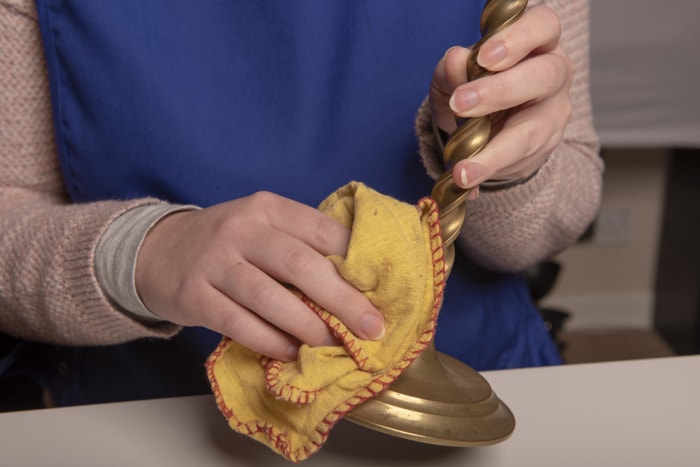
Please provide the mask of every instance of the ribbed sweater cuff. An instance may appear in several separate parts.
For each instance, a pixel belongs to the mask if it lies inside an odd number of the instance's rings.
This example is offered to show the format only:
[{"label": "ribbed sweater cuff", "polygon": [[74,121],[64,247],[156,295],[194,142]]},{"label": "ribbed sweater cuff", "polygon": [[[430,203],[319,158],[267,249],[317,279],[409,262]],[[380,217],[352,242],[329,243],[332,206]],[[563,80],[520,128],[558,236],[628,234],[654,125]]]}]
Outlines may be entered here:
[{"label": "ribbed sweater cuff", "polygon": [[139,297],[135,283],[135,272],[137,256],[144,239],[150,229],[160,220],[164,217],[175,212],[199,209],[198,207],[189,205],[151,204],[137,207],[127,211],[114,220],[107,229],[97,245],[95,261],[95,270],[98,281],[105,294],[125,312],[140,320],[148,322],[154,322],[165,321],[148,309]]}]

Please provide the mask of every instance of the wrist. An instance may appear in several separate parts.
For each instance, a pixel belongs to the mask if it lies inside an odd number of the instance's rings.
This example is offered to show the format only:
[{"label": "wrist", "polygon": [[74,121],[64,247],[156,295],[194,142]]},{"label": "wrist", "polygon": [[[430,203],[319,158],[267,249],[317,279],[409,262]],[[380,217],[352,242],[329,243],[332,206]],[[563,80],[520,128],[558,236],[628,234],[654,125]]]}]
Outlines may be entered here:
[{"label": "wrist", "polygon": [[189,206],[166,204],[150,204],[129,210],[114,220],[104,233],[97,247],[95,257],[95,270],[98,281],[105,295],[125,313],[143,321],[154,322],[165,321],[148,309],[141,299],[137,291],[135,277],[137,258],[144,240],[151,228],[160,220],[170,214],[180,211],[199,209],[194,206]]},{"label": "wrist", "polygon": [[521,185],[527,182],[537,175],[539,168],[531,174],[526,177],[519,178],[513,179],[492,179],[484,181],[479,184],[480,190],[485,191],[496,191],[508,189],[516,186]]}]

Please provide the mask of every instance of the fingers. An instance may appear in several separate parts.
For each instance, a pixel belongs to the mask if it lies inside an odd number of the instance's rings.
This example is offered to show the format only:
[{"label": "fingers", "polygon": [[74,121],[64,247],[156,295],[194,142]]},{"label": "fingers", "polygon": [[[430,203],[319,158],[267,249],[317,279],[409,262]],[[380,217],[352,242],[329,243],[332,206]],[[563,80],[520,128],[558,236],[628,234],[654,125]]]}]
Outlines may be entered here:
[{"label": "fingers", "polygon": [[455,116],[462,118],[486,115],[498,111],[512,108],[537,99],[543,99],[560,91],[570,83],[573,75],[572,63],[559,46],[561,28],[557,15],[545,6],[536,6],[527,10],[518,21],[493,36],[482,45],[478,52],[478,61],[481,66],[498,73],[468,82],[467,66],[470,50],[462,47],[453,47],[447,51],[436,67],[431,85],[430,96],[434,121],[441,128],[449,133],[456,129]]},{"label": "fingers", "polygon": [[270,226],[295,238],[307,244],[324,256],[335,255],[345,256],[350,236],[350,229],[315,209],[301,203],[270,193],[257,193],[254,208],[265,215]]},{"label": "fingers", "polygon": [[456,88],[467,81],[467,63],[470,53],[469,49],[455,46],[447,50],[445,54],[436,67],[432,79],[430,93],[430,98],[432,110],[433,120],[439,127],[448,132],[452,132],[456,128],[455,117],[454,113],[450,110],[449,103],[453,93]]},{"label": "fingers", "polygon": [[453,175],[456,183],[463,188],[471,188],[488,179],[513,179],[524,178],[534,173],[544,162],[560,141],[571,111],[569,89],[574,75],[573,64],[559,44],[561,27],[557,14],[545,6],[540,5],[527,9],[518,21],[492,36],[478,48],[477,63],[492,72],[470,82],[466,73],[469,50],[461,48],[449,49],[434,72],[430,96],[435,124],[450,133],[456,128],[455,118],[482,117],[510,109],[507,119],[499,122],[497,132],[482,151],[469,159],[455,164]]},{"label": "fingers", "polygon": [[226,336],[253,351],[280,361],[291,361],[297,358],[299,347],[299,341],[285,333],[262,318],[241,306],[224,293],[212,288],[206,296],[198,305],[200,310],[208,310],[206,326],[214,331]]},{"label": "fingers", "polygon": [[260,202],[266,204],[264,212],[268,213],[269,222],[273,229],[256,232],[256,242],[250,242],[246,245],[264,245],[264,248],[250,248],[243,251],[244,258],[275,279],[295,286],[320,306],[336,316],[356,335],[365,339],[379,339],[384,335],[383,317],[365,296],[341,277],[334,266],[325,256],[332,255],[345,256],[350,235],[349,229],[317,210],[296,202],[267,193],[267,198]]},{"label": "fingers", "polygon": [[568,96],[562,95],[522,109],[516,114],[510,117],[500,132],[495,135],[484,149],[469,159],[458,162],[454,168],[454,178],[458,185],[465,189],[473,187],[486,180],[493,179],[513,179],[524,178],[532,174],[539,168],[561,140],[571,108]]},{"label": "fingers", "polygon": [[355,334],[366,339],[377,339],[383,336],[383,317],[362,293],[343,279],[326,256],[346,254],[350,233],[348,228],[313,208],[270,193],[260,193],[201,210],[172,214],[159,221],[149,232],[141,248],[136,269],[136,285],[143,302],[156,314],[177,324],[203,326],[227,336],[255,351],[279,360],[290,360],[301,343],[317,346],[338,344],[329,328],[314,312],[283,284],[294,286],[323,308],[336,316]]},{"label": "fingers", "polygon": [[[265,250],[246,251],[246,259],[271,276],[280,281],[294,285],[320,306],[336,316],[354,333],[363,339],[379,339],[384,335],[383,317],[366,297],[341,277],[332,263],[306,244],[292,237],[274,231],[264,232],[261,240],[269,247]],[[294,335],[301,337],[296,331]],[[287,324],[281,326],[287,329]]]},{"label": "fingers", "polygon": [[[318,318],[316,314],[288,289],[258,268],[245,261],[239,261],[225,273],[212,279],[212,285],[231,300],[245,309],[251,311],[268,323],[274,323],[275,327],[300,341],[313,346],[336,345],[337,343],[327,326]],[[239,332],[234,328],[227,328],[218,330],[230,337],[236,336]]]},{"label": "fingers", "polygon": [[481,47],[477,59],[477,63],[487,69],[494,72],[504,70],[513,66],[533,53],[547,53],[558,46],[561,33],[561,25],[558,17],[552,10],[542,5],[538,5],[526,10],[522,17],[506,28],[490,37]]},{"label": "fingers", "polygon": [[530,102],[547,98],[566,88],[573,74],[570,61],[562,54],[552,53],[544,55],[538,55],[522,62],[517,66],[493,75],[487,76],[460,86],[454,92],[449,103],[451,110],[461,118],[487,115],[499,111],[509,109]]}]

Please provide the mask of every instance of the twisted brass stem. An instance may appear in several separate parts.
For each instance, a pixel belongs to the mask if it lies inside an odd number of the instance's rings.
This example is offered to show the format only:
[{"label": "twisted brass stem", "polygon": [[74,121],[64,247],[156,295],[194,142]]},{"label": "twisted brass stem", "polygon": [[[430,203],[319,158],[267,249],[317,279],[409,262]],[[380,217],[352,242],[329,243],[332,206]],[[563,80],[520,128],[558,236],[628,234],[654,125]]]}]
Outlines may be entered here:
[{"label": "twisted brass stem", "polygon": [[[455,257],[454,242],[461,232],[466,214],[466,200],[472,189],[465,190],[457,186],[453,178],[452,169],[457,162],[474,156],[484,148],[490,139],[492,124],[499,114],[494,114],[482,117],[468,118],[461,122],[456,130],[450,135],[443,152],[443,160],[447,170],[436,182],[430,196],[437,202],[440,214],[440,224],[445,254],[446,275],[451,272]],[[523,13],[527,5],[527,0],[488,0],[483,9],[480,23],[482,39],[473,46],[467,65],[467,74],[470,81],[489,75],[489,71],[478,65],[476,58],[483,43],[496,33],[516,21]]]},{"label": "twisted brass stem", "polygon": [[[515,426],[515,419],[509,408],[495,395],[487,381],[467,365],[437,351],[432,342],[405,372],[389,388],[355,408],[347,417],[353,422],[388,434],[423,442],[451,446],[476,446],[497,443],[509,437]],[[453,243],[461,231],[466,212],[465,200],[470,192],[455,186],[450,168],[459,160],[473,156],[483,149],[490,137],[493,114],[487,117],[466,119],[449,138],[444,153],[445,164],[448,169],[433,187],[432,196],[439,208],[447,275],[451,271],[455,256]],[[467,68],[470,80],[489,73],[476,64],[476,57],[481,44],[496,32],[516,20],[525,9],[528,0],[488,0],[483,10],[481,20],[482,40],[474,46]]]}]

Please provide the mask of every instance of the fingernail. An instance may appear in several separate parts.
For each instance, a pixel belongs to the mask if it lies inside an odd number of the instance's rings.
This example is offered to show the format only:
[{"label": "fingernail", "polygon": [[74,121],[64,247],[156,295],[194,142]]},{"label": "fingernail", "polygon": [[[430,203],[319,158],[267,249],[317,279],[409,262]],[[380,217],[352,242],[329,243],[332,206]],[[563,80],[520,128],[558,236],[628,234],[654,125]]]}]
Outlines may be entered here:
[{"label": "fingernail", "polygon": [[297,358],[299,353],[299,349],[298,345],[290,344],[287,349],[285,354],[290,361],[298,359]]},{"label": "fingernail", "polygon": [[459,184],[461,188],[466,189],[479,183],[484,172],[483,167],[478,163],[468,162],[463,165],[459,170]]},{"label": "fingernail", "polygon": [[360,324],[360,328],[362,332],[368,339],[377,340],[381,339],[385,333],[385,329],[383,321],[381,318],[373,314],[366,314],[362,319]]},{"label": "fingernail", "polygon": [[479,96],[477,92],[471,88],[467,90],[459,91],[453,93],[449,104],[452,111],[457,113],[461,112],[465,112],[473,108],[477,105],[479,100]]},{"label": "fingernail", "polygon": [[505,45],[502,43],[487,43],[481,48],[477,57],[477,63],[483,67],[487,68],[495,66],[503,60],[506,56],[507,51]]},{"label": "fingernail", "polygon": [[462,168],[460,171],[460,179],[463,188],[468,186],[468,181],[467,172],[465,168]]}]

